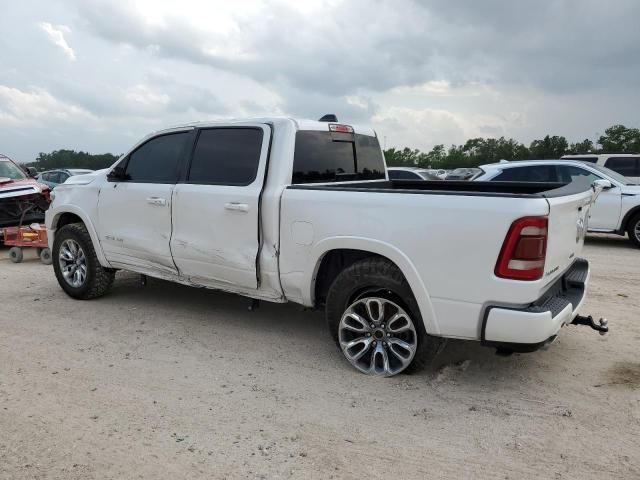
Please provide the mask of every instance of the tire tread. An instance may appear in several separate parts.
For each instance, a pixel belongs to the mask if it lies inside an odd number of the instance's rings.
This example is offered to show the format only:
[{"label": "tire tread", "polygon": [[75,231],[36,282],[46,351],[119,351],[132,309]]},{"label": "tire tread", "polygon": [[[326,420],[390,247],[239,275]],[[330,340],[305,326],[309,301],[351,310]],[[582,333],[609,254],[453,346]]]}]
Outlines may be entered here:
[{"label": "tire tread", "polygon": [[64,238],[65,234],[68,236],[74,236],[82,242],[86,257],[88,270],[87,275],[88,287],[76,292],[69,288],[59,272],[59,269],[56,263],[56,275],[61,286],[65,292],[74,298],[85,300],[97,298],[104,295],[111,287],[115,278],[115,270],[102,267],[98,259],[91,237],[84,224],[80,223],[74,223],[63,226],[56,235],[54,242],[54,252],[57,252],[60,244]]}]

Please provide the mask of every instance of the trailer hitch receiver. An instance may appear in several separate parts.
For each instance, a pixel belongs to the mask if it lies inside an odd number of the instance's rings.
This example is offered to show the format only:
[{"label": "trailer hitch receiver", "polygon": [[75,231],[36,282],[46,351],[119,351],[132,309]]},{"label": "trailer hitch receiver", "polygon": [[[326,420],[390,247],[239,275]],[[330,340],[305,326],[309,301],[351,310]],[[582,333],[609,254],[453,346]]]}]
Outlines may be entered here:
[{"label": "trailer hitch receiver", "polygon": [[607,319],[601,318],[597,323],[592,316],[585,316],[577,315],[572,322],[572,324],[577,325],[585,325],[590,327],[600,333],[600,335],[604,335],[609,332],[608,321]]}]

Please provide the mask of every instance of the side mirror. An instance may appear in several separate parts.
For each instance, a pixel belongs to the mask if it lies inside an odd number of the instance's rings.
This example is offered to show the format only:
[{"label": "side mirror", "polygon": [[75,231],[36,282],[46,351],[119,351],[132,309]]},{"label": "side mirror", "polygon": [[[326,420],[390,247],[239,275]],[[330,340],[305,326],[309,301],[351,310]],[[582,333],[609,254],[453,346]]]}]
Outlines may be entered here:
[{"label": "side mirror", "polygon": [[598,179],[600,180],[595,180],[592,185],[597,188],[601,188],[603,190],[608,190],[613,188],[613,184],[608,180],[602,179]]},{"label": "side mirror", "polygon": [[35,178],[39,175],[38,174],[37,170],[33,167],[26,167],[26,171],[29,176],[33,178]]},{"label": "side mirror", "polygon": [[115,167],[108,173],[107,177],[108,181],[112,181],[116,182],[119,181],[123,181],[127,179],[127,175],[125,172],[124,167],[123,167],[119,165]]}]

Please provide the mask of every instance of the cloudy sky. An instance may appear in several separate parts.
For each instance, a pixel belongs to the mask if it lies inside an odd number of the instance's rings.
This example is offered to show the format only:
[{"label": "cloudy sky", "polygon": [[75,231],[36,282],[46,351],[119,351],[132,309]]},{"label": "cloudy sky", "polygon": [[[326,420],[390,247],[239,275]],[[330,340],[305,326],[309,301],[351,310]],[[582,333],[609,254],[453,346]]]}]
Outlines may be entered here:
[{"label": "cloudy sky", "polygon": [[460,143],[473,136],[508,136],[526,143],[547,133],[565,135],[571,141],[593,138],[614,122],[640,127],[640,2],[636,0],[480,0],[268,0],[180,0],[26,0],[1,3],[0,25],[0,151],[22,161],[32,160],[38,152],[64,148],[120,153],[149,131],[186,121],[243,116],[288,115],[313,119],[332,112],[345,122],[371,124],[388,145],[427,149],[438,143]]}]

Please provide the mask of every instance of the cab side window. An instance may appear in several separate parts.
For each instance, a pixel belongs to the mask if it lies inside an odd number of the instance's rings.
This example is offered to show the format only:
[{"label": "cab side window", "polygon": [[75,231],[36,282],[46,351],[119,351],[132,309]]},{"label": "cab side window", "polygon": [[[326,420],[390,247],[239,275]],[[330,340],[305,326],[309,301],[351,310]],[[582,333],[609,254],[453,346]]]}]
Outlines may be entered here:
[{"label": "cab side window", "polygon": [[493,181],[508,181],[531,182],[540,182],[544,183],[557,182],[558,180],[553,165],[541,165],[539,166],[535,166],[515,167],[506,169],[500,174],[493,179]]},{"label": "cab side window", "polygon": [[178,175],[179,164],[186,151],[190,136],[190,132],[181,132],[153,138],[142,145],[129,155],[125,171],[127,177],[127,181],[137,183],[154,183],[167,184],[176,183]]},{"label": "cab side window", "polygon": [[239,127],[229,128],[219,128],[205,129],[200,132],[196,145],[190,167],[187,183],[239,186],[247,186],[255,181],[259,165],[263,139],[263,132],[261,128],[245,127]]},{"label": "cab side window", "polygon": [[389,178],[393,180],[393,179],[400,180],[415,180],[422,179],[420,176],[412,172],[403,170],[391,170],[387,173],[389,173]]},{"label": "cab side window", "polygon": [[640,157],[609,157],[606,162],[604,166],[624,176],[631,177],[635,177],[640,176]]}]

